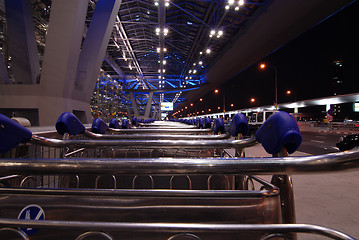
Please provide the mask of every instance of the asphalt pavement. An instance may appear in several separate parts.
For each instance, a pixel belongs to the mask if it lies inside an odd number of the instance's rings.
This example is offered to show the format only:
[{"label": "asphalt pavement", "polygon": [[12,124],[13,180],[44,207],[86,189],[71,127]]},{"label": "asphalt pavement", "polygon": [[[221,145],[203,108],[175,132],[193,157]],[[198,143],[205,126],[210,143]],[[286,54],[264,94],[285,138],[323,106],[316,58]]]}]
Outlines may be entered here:
[{"label": "asphalt pavement", "polygon": [[[303,223],[319,225],[341,231],[354,237],[359,238],[359,216],[358,212],[359,206],[359,169],[355,170],[357,171],[314,174],[300,174],[292,175],[294,192],[297,223]],[[303,139],[303,143],[297,152],[291,155],[294,156],[317,155],[330,153],[339,151],[335,146],[335,144],[343,134],[339,133],[333,133],[329,131],[319,131],[315,129],[306,128],[301,131]],[[271,155],[267,154],[260,145],[246,149],[246,157],[270,157]],[[298,240],[311,239],[328,239],[317,235],[307,234],[298,234]],[[270,176],[260,176],[265,179],[270,180]]]}]

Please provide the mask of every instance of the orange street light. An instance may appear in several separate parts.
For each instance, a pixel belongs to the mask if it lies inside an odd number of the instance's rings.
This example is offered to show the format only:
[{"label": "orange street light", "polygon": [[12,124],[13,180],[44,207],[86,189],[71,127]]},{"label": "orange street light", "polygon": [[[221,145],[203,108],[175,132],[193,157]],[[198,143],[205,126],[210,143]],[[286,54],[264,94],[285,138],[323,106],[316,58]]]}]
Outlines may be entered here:
[{"label": "orange street light", "polygon": [[216,89],[214,91],[215,94],[219,93],[219,91],[220,90]]},{"label": "orange street light", "polygon": [[193,103],[191,103],[190,106],[193,106]]},{"label": "orange street light", "polygon": [[250,101],[252,103],[256,102],[255,101],[255,98],[251,98]]},{"label": "orange street light", "polygon": [[198,100],[202,102],[204,100],[201,98]]},{"label": "orange street light", "polygon": [[288,95],[289,95],[293,92],[291,90],[287,90],[286,93]]},{"label": "orange street light", "polygon": [[[274,69],[275,79],[275,99],[274,104],[276,109],[277,109],[278,101],[278,71],[277,67],[273,66],[269,66],[269,67]],[[259,66],[260,69],[263,70],[267,68],[267,65],[265,63],[261,63]]]},{"label": "orange street light", "polygon": [[234,104],[233,103],[229,106],[234,107]]}]

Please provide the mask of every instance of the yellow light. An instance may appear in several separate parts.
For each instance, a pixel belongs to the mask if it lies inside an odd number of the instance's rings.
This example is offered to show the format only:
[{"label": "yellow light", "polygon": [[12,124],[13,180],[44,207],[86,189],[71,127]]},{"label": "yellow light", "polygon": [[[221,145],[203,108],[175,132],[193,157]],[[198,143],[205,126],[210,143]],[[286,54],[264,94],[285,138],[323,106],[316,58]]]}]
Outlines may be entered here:
[{"label": "yellow light", "polygon": [[255,102],[255,98],[251,98],[250,100],[252,103]]},{"label": "yellow light", "polygon": [[220,90],[216,89],[215,88],[214,93],[219,93],[219,91]]},{"label": "yellow light", "polygon": [[260,63],[260,67],[261,69],[265,69],[266,68],[266,64],[262,63],[261,65]]}]

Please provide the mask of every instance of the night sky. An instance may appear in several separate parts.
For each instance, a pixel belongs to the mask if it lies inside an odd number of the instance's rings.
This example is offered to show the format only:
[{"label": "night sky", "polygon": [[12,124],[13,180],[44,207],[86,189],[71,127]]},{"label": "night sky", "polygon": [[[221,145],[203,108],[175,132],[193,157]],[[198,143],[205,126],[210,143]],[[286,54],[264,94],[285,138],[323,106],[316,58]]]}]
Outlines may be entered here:
[{"label": "night sky", "polygon": [[[359,35],[358,34],[358,22],[359,3],[355,2],[296,38],[264,58],[260,62],[265,62],[269,65],[275,66],[278,70],[278,101],[279,103],[310,99],[322,97],[332,96],[334,91],[332,82],[334,65],[332,61],[339,60],[343,62],[342,74],[343,86],[342,94],[359,92],[358,73],[357,66],[359,65],[358,54]],[[259,70],[259,62],[258,62],[245,70],[226,83],[217,88],[221,90],[225,89],[226,95],[226,110],[246,108],[251,107],[250,98],[255,97],[257,106],[273,104],[274,98],[274,69],[268,69],[264,71]],[[209,93],[202,98],[207,99],[206,103],[195,102],[199,109],[206,106],[214,111],[218,112],[217,106],[222,106],[222,96]],[[286,90],[290,90],[294,93],[290,96],[286,95]],[[231,103],[235,104],[233,108],[229,107]]]}]

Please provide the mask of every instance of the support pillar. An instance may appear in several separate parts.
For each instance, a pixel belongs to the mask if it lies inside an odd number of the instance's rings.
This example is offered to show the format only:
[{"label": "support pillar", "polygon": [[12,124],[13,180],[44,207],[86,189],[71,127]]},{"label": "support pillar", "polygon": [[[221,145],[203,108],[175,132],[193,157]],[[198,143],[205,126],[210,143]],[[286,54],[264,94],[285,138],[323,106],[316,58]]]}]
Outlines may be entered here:
[{"label": "support pillar", "polygon": [[10,80],[8,75],[7,66],[5,64],[4,59],[2,54],[0,52],[0,84],[10,84]]},{"label": "support pillar", "polygon": [[153,92],[150,92],[149,94],[148,101],[146,106],[145,113],[144,117],[147,119],[150,118],[150,113],[152,104]]},{"label": "support pillar", "polygon": [[135,93],[133,92],[131,93],[129,93],[131,102],[133,108],[134,114],[136,118],[140,118],[139,117],[138,109],[135,97]]},{"label": "support pillar", "polygon": [[77,70],[77,75],[75,83],[75,90],[72,94],[73,99],[90,102],[91,97],[96,84],[96,81],[99,75],[102,62],[105,56],[106,50],[113,28],[120,6],[121,0],[98,0],[84,41],[79,59],[79,62]]},{"label": "support pillar", "polygon": [[46,45],[43,62],[40,83],[35,85],[22,84],[2,85],[0,89],[0,108],[13,109],[30,109],[36,113],[38,117],[39,126],[54,126],[59,115],[65,111],[72,112],[80,116],[80,120],[85,123],[90,122],[91,117],[89,101],[79,101],[69,98],[69,93],[73,87],[75,79],[78,62],[88,6],[88,0],[63,0],[52,2],[49,24],[46,40]]},{"label": "support pillar", "polygon": [[12,65],[11,65],[15,81],[24,84],[36,84],[40,76],[40,66],[35,34],[34,27],[31,4],[31,1],[25,0],[5,0],[6,17],[7,23],[10,53]]}]

